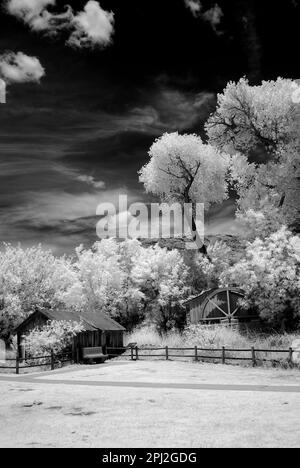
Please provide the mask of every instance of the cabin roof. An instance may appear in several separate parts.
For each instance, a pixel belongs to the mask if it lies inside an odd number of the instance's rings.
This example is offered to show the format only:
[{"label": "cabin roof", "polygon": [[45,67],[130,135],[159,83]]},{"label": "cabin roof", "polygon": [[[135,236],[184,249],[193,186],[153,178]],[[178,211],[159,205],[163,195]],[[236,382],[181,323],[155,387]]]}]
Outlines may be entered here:
[{"label": "cabin roof", "polygon": [[235,293],[242,295],[244,294],[243,290],[240,289],[236,287],[231,287],[225,288],[227,287],[223,288],[213,288],[206,290],[203,291],[199,294],[195,296],[190,297],[189,299],[183,302],[183,305],[192,305],[195,303],[199,304],[199,300],[202,302],[209,296],[214,294],[220,292],[228,290]]},{"label": "cabin roof", "polygon": [[188,299],[183,302],[183,305],[187,305],[192,303],[195,301],[199,302],[199,299],[204,300],[208,295],[209,294],[213,292],[218,290],[218,288],[211,288],[213,289],[203,290],[200,294],[192,296]]},{"label": "cabin roof", "polygon": [[125,331],[125,328],[115,321],[106,315],[95,311],[91,311],[77,312],[68,310],[61,308],[55,309],[43,308],[39,308],[23,321],[15,330],[16,333],[20,331],[38,315],[40,314],[49,320],[66,321],[71,321],[82,322],[84,327],[85,331],[98,329],[104,331]]}]

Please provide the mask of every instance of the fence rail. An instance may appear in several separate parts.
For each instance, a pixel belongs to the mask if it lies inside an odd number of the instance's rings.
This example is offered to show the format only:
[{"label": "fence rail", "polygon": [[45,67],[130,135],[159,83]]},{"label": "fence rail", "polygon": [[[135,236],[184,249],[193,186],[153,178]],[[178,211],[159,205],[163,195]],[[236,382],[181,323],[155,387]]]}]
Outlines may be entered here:
[{"label": "fence rail", "polygon": [[[161,358],[168,360],[171,358],[191,358],[196,361],[203,360],[217,360],[224,364],[230,361],[251,361],[253,366],[255,366],[260,362],[270,362],[275,363],[280,361],[271,356],[277,354],[288,355],[286,360],[289,364],[293,364],[293,354],[294,350],[291,348],[285,350],[281,349],[261,349],[253,347],[252,348],[238,349],[224,347],[220,348],[202,348],[195,346],[193,348],[177,347],[177,348],[165,346],[166,347],[142,347],[134,346],[132,347],[117,348],[119,352],[116,354],[116,348],[107,348],[107,352],[110,357],[120,356],[120,351],[129,351],[131,360],[136,360],[152,357]],[[179,354],[175,354],[171,351],[186,351],[187,353]],[[267,357],[261,357],[261,353],[267,354]],[[160,354],[156,354],[155,351],[164,351]],[[242,355],[236,355],[236,353],[242,353]],[[202,353],[212,353],[212,355]],[[234,355],[230,355],[229,353],[235,353]],[[246,352],[249,356],[244,356]],[[192,355],[188,352],[193,351]],[[268,354],[271,357],[268,359]]]},{"label": "fence rail", "polygon": [[[50,355],[39,356],[29,357],[19,357],[18,355],[14,358],[5,359],[5,362],[14,362],[14,365],[10,366],[0,365],[0,369],[15,370],[15,374],[19,374],[21,369],[33,368],[38,367],[49,366],[53,371],[58,363],[71,362],[74,360],[72,352],[54,354],[54,352],[51,352]],[[36,363],[34,362],[38,360],[43,362]]]},{"label": "fence rail", "polygon": [[[219,361],[223,364],[232,361],[250,361],[254,367],[262,362],[280,363],[279,359],[271,358],[273,354],[287,355],[286,361],[289,365],[293,365],[293,353],[296,351],[291,348],[286,350],[280,349],[260,349],[255,347],[243,349],[239,349],[223,347],[219,348],[201,348],[197,346],[191,347],[150,347],[129,346],[114,348],[107,347],[105,351],[110,357],[118,357],[128,352],[127,356],[133,361],[153,357],[168,360],[172,358],[190,358],[196,361],[202,361],[209,360]],[[80,362],[79,355],[79,347],[71,352],[54,354],[53,352],[46,356],[24,357],[9,358],[4,360],[15,364],[11,366],[4,366],[0,364],[0,369],[15,370],[15,374],[19,374],[21,369],[49,366],[53,371],[58,363],[72,362],[71,363]],[[267,355],[261,357],[261,352]],[[43,361],[37,363],[36,360]],[[180,350],[184,353],[179,354]],[[160,354],[155,353],[157,350]]]}]

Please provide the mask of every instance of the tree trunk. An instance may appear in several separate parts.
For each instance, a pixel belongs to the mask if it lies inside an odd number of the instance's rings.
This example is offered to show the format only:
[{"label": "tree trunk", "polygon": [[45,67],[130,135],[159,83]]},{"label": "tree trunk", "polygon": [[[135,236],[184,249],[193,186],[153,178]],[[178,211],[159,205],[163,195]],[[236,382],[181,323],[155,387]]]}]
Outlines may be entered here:
[{"label": "tree trunk", "polygon": [[[193,208],[191,216],[188,217],[187,220],[190,226],[192,233],[192,238],[193,242],[197,245],[197,249],[199,253],[200,253],[204,256],[210,261],[211,261],[210,257],[209,257],[207,252],[207,248],[203,241],[202,241],[197,229],[195,218],[195,213]],[[188,195],[185,198],[185,203],[188,204],[193,204],[190,199]]]},{"label": "tree trunk", "polygon": [[205,256],[210,260],[210,259],[207,252],[207,248],[205,244],[201,240],[199,234],[197,230],[196,222],[195,221],[194,216],[192,216],[192,223],[193,241],[197,244],[198,248],[198,251]]}]

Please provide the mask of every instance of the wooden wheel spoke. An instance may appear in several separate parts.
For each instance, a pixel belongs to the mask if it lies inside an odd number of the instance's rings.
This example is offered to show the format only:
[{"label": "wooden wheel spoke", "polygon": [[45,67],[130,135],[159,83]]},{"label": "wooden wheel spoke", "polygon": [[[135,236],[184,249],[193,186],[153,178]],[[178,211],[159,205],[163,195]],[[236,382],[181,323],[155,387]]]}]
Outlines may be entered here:
[{"label": "wooden wheel spoke", "polygon": [[212,303],[214,306],[215,307],[219,310],[220,310],[220,312],[226,316],[228,316],[228,314],[222,309],[211,299],[210,298],[208,302]]}]

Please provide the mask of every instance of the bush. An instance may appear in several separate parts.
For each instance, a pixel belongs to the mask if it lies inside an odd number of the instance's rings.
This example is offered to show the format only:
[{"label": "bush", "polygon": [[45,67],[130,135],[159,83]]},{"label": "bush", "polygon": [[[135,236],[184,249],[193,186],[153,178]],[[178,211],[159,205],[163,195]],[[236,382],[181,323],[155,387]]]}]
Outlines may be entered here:
[{"label": "bush", "polygon": [[69,321],[48,321],[46,325],[34,329],[26,336],[26,340],[25,342],[27,355],[31,357],[46,355],[52,351],[57,354],[68,348],[71,344],[74,336],[84,330],[82,323]]},{"label": "bush", "polygon": [[[253,346],[256,350],[256,359],[261,363],[268,359],[268,365],[280,365],[285,368],[289,365],[288,358],[288,354],[274,352],[277,350],[284,350],[288,351],[293,341],[299,339],[299,335],[285,333],[283,334],[275,333],[271,335],[263,335],[255,333],[242,334],[238,330],[219,325],[212,326],[198,325],[190,325],[181,333],[177,331],[173,331],[163,334],[159,334],[153,326],[145,326],[137,329],[128,335],[125,339],[126,343],[132,342],[136,342],[140,348],[146,347],[163,348],[167,346],[170,348],[190,348],[185,350],[172,350],[170,355],[177,356],[184,356],[185,361],[194,352],[190,349],[197,346],[199,349],[200,360],[208,360],[208,362],[216,362],[220,363],[221,354],[220,350],[223,346],[227,348],[226,355],[227,363],[237,363],[251,365],[251,361],[234,360],[230,361],[230,358],[251,357],[250,350]],[[148,351],[148,353],[152,355],[156,354],[159,358],[166,358],[163,351]],[[248,350],[247,352],[235,351],[228,351],[228,349]],[[272,353],[258,350],[273,350]],[[208,356],[216,357],[213,359],[207,359]],[[144,350],[143,355],[147,356],[147,351]],[[201,348],[209,350],[204,352]]]},{"label": "bush", "polygon": [[177,331],[171,331],[167,333],[159,334],[154,324],[149,326],[145,326],[135,329],[132,333],[125,335],[125,345],[131,342],[136,342],[140,346],[146,346],[161,347],[168,346],[172,347],[182,346],[182,335]]},{"label": "bush", "polygon": [[300,323],[300,239],[284,227],[264,240],[257,238],[253,243],[249,243],[246,250],[246,257],[232,267],[224,271],[220,276],[220,282],[222,286],[237,286],[244,290],[245,296],[241,304],[246,309],[257,309],[262,319],[267,321],[275,328],[283,330],[296,330]]}]

